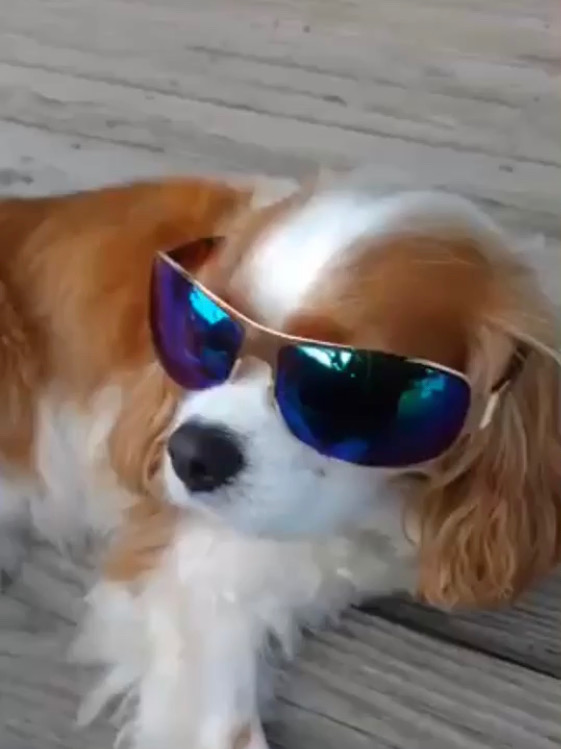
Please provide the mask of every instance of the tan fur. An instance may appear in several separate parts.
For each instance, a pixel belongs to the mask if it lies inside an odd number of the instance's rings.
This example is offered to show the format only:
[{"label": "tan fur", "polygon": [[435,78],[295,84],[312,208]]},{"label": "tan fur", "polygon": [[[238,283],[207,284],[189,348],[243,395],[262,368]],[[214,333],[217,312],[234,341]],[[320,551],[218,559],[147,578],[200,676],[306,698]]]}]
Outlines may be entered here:
[{"label": "tan fur", "polygon": [[136,577],[168,540],[174,514],[156,501],[153,483],[157,472],[162,433],[174,409],[176,389],[155,363],[148,324],[149,279],[155,253],[215,233],[226,219],[250,201],[251,192],[204,180],[170,180],[41,199],[16,199],[0,201],[0,391],[2,399],[0,422],[0,455],[4,472],[11,469],[32,474],[35,411],[43,389],[52,386],[85,409],[97,390],[108,384],[124,384],[126,395],[122,410],[108,442],[111,461],[122,483],[137,497],[137,504],[131,509],[130,526],[123,529],[123,542],[117,541],[118,554],[113,554],[107,570],[121,577]]},{"label": "tan fur", "polygon": [[554,309],[543,299],[531,274],[512,263],[506,263],[501,270],[502,305],[489,312],[487,326],[480,331],[478,344],[473,352],[471,369],[481,391],[487,392],[498,373],[496,353],[512,335],[527,345],[529,354],[516,381],[504,391],[490,426],[462,442],[436,466],[417,507],[421,530],[420,592],[430,602],[443,605],[486,606],[514,599],[561,561],[561,461],[560,400],[561,385],[557,322]]},{"label": "tan fur", "polygon": [[22,472],[33,471],[31,448],[33,436],[34,413],[33,406],[36,389],[40,379],[40,363],[35,357],[32,344],[33,334],[26,326],[11,296],[10,289],[0,281],[0,389],[2,395],[2,407],[0,417],[0,453],[4,458],[6,466]]},{"label": "tan fur", "polygon": [[492,425],[445,459],[441,472],[436,472],[420,499],[417,509],[421,531],[420,593],[428,602],[448,606],[486,606],[512,600],[561,561],[561,443],[559,432],[558,365],[547,355],[533,351],[519,379],[504,396]]},{"label": "tan fur", "polygon": [[495,303],[494,268],[482,255],[473,239],[466,237],[435,238],[415,233],[396,234],[361,243],[356,249],[356,256],[335,275],[335,281],[316,292],[316,296],[310,300],[310,305],[344,326],[348,332],[348,343],[436,361],[449,367],[465,370],[468,356],[469,336],[477,327],[484,311]]},{"label": "tan fur", "polygon": [[117,541],[110,549],[104,564],[104,572],[106,579],[121,582],[134,583],[156,567],[164,550],[168,547],[173,536],[178,513],[177,509],[166,503],[145,499],[131,506],[127,519]]},{"label": "tan fur", "polygon": [[38,343],[43,379],[54,379],[84,398],[115,374],[138,368],[152,359],[152,352],[147,321],[148,289],[153,257],[158,250],[177,246],[199,237],[213,234],[222,220],[249,199],[249,195],[220,184],[195,180],[134,185],[41,200],[8,201],[0,205],[0,227],[2,247],[0,273],[20,302],[20,313],[33,329]]},{"label": "tan fur", "polygon": [[[561,451],[559,395],[561,384],[555,311],[543,297],[534,278],[503,246],[481,246],[472,236],[453,234],[437,238],[420,234],[396,234],[368,243],[341,273],[336,282],[310,300],[311,328],[301,315],[295,331],[313,336],[313,319],[334,321],[339,327],[332,340],[430,360],[466,372],[473,383],[473,408],[468,426],[472,437],[465,435],[449,453],[426,469],[420,492],[411,495],[405,526],[412,520],[420,535],[419,593],[426,601],[443,606],[486,606],[513,599],[561,561]],[[518,339],[526,342],[531,352],[517,381],[505,391],[490,427],[481,431],[477,428],[492,387],[505,371]]]},{"label": "tan fur", "polygon": [[156,500],[159,495],[158,470],[164,445],[165,432],[171,421],[177,403],[178,389],[169,379],[157,364],[153,363],[142,373],[133,375],[125,381],[126,395],[119,417],[109,437],[109,452],[112,466],[123,483],[132,493]]}]

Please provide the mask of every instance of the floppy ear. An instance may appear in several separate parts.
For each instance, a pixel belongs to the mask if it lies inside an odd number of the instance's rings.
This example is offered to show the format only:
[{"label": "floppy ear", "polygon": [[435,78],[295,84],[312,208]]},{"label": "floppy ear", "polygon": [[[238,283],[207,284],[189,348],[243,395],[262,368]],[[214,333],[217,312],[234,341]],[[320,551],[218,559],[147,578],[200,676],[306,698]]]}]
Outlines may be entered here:
[{"label": "floppy ear", "polygon": [[167,429],[172,419],[178,397],[178,389],[167,377],[158,364],[154,363],[146,368],[142,375],[135,378],[128,388],[119,416],[109,436],[108,448],[111,464],[122,484],[133,494],[156,498],[158,494],[158,470],[165,443]]},{"label": "floppy ear", "polygon": [[459,446],[463,468],[454,467],[431,483],[419,506],[421,572],[419,590],[422,597],[430,603],[448,606],[490,605],[513,599],[540,577],[548,573],[561,559],[561,491],[560,372],[558,363],[546,353],[532,349],[516,381],[502,396],[491,424],[474,435],[472,448]]},{"label": "floppy ear", "polygon": [[[140,293],[146,297],[141,308],[144,314],[143,331],[147,344],[143,360],[122,385],[125,393],[119,415],[108,438],[108,446],[110,462],[121,482],[129,491],[147,501],[160,503],[159,469],[169,427],[180,395],[180,388],[171,381],[158,362],[150,341],[148,307],[149,287],[147,283],[145,288],[140,284]],[[203,219],[194,221],[189,233],[197,232],[197,239],[189,238],[170,248],[175,261],[190,271],[195,272],[214,260],[222,244],[219,235],[225,220],[234,210],[234,206],[240,207],[246,205],[250,198],[249,192],[236,193],[232,188],[202,184],[198,191],[193,187],[194,204]],[[138,324],[138,307],[133,307],[133,327]],[[155,249],[151,241],[152,256]]]}]

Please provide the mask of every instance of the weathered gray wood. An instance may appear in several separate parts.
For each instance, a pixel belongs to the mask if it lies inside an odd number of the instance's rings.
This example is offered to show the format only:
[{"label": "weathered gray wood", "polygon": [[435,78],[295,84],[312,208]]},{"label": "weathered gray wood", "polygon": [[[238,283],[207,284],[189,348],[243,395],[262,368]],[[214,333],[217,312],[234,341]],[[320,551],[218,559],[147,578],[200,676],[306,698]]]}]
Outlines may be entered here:
[{"label": "weathered gray wood", "polygon": [[[398,626],[357,614],[346,619],[338,632],[324,635],[309,643],[288,695],[291,704],[336,721],[369,736],[374,747],[412,749],[416,747],[457,747],[476,749],[482,746],[505,747],[553,747],[561,740],[561,723],[559,719],[559,700],[561,696],[561,683],[450,645],[446,647]],[[289,734],[289,745],[302,746],[299,733]],[[338,746],[334,740],[328,746]]]},{"label": "weathered gray wood", "polygon": [[[353,612],[334,630],[308,639],[299,662],[282,686],[279,713],[270,733],[279,747],[315,749],[360,749],[364,747],[414,749],[418,747],[480,749],[481,745],[514,749],[554,749],[561,740],[561,682],[450,644],[443,644],[376,617]],[[78,732],[73,726],[79,698],[93,677],[67,662],[65,654],[81,610],[81,594],[91,573],[48,549],[40,547],[24,568],[22,577],[11,592],[0,599],[0,744],[3,749],[86,749],[110,746],[114,731],[108,719],[98,720],[94,726]]]},{"label": "weathered gray wood", "polygon": [[399,597],[372,602],[366,610],[399,623],[406,623],[420,631],[427,632],[474,647],[484,652],[494,654],[561,679],[561,570],[537,589],[524,597],[512,608],[505,608],[494,611],[448,615],[435,609],[418,605],[406,598]]},{"label": "weathered gray wood", "polygon": [[[557,121],[561,94],[555,79],[560,57],[553,0],[488,8],[472,3],[399,1],[353,2],[279,0],[264,3],[253,0],[237,0],[234,12],[226,0],[198,3],[101,1],[19,0],[15,3],[3,2],[0,35],[0,116],[4,121],[119,144],[131,144],[169,156],[168,165],[180,171],[185,165],[302,175],[317,165],[343,166],[369,160],[379,165],[381,181],[388,184],[431,183],[489,199],[524,230],[558,234],[557,197],[561,160]],[[120,170],[116,165],[107,168],[108,174]]]}]

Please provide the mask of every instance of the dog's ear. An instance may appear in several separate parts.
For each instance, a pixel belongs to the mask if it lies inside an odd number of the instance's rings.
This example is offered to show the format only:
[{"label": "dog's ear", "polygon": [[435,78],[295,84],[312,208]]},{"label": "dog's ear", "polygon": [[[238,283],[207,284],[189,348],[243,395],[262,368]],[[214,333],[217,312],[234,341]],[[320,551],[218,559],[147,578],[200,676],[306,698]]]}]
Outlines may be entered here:
[{"label": "dog's ear", "polygon": [[459,464],[430,484],[420,506],[421,565],[420,592],[425,601],[440,605],[490,605],[513,599],[535,581],[549,572],[561,559],[561,496],[560,371],[558,362],[546,352],[534,349],[528,355],[516,380],[502,395],[490,425],[475,433],[471,456],[468,447],[460,448]]},{"label": "dog's ear", "polygon": [[[233,187],[221,182],[199,180],[167,182],[149,189],[142,203],[138,197],[134,202],[135,212],[140,215],[129,232],[111,239],[120,249],[118,272],[124,277],[119,286],[127,292],[123,304],[126,314],[122,337],[127,341],[142,341],[142,345],[137,347],[141,352],[124,387],[125,394],[118,418],[109,437],[109,452],[112,465],[123,484],[134,494],[152,496],[158,495],[157,476],[166,433],[180,393],[157,362],[150,342],[149,319],[150,276],[153,268],[152,259],[158,249],[167,249],[177,263],[192,272],[199,270],[218,254],[223,243],[221,235],[230,219],[248,206],[251,200],[251,190]],[[134,263],[140,251],[147,253],[146,262]],[[109,275],[104,267],[104,273],[114,279],[116,271],[112,266]],[[131,295],[136,304],[129,304]],[[133,277],[135,267],[139,272]]]},{"label": "dog's ear", "polygon": [[124,385],[126,393],[119,415],[108,439],[108,448],[111,464],[121,482],[131,493],[148,497],[159,497],[159,470],[167,433],[179,396],[179,389],[167,376],[158,364],[154,362]]}]

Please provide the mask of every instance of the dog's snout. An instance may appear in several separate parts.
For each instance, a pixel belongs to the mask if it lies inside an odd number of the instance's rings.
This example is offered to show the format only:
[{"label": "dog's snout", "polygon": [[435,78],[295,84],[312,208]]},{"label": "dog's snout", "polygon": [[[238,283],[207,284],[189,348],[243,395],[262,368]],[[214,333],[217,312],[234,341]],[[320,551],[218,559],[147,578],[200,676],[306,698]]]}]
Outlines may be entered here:
[{"label": "dog's snout", "polygon": [[230,482],[244,467],[244,457],[241,447],[233,434],[217,425],[194,422],[185,422],[171,434],[168,443],[168,451],[174,471],[190,492],[210,492]]}]

